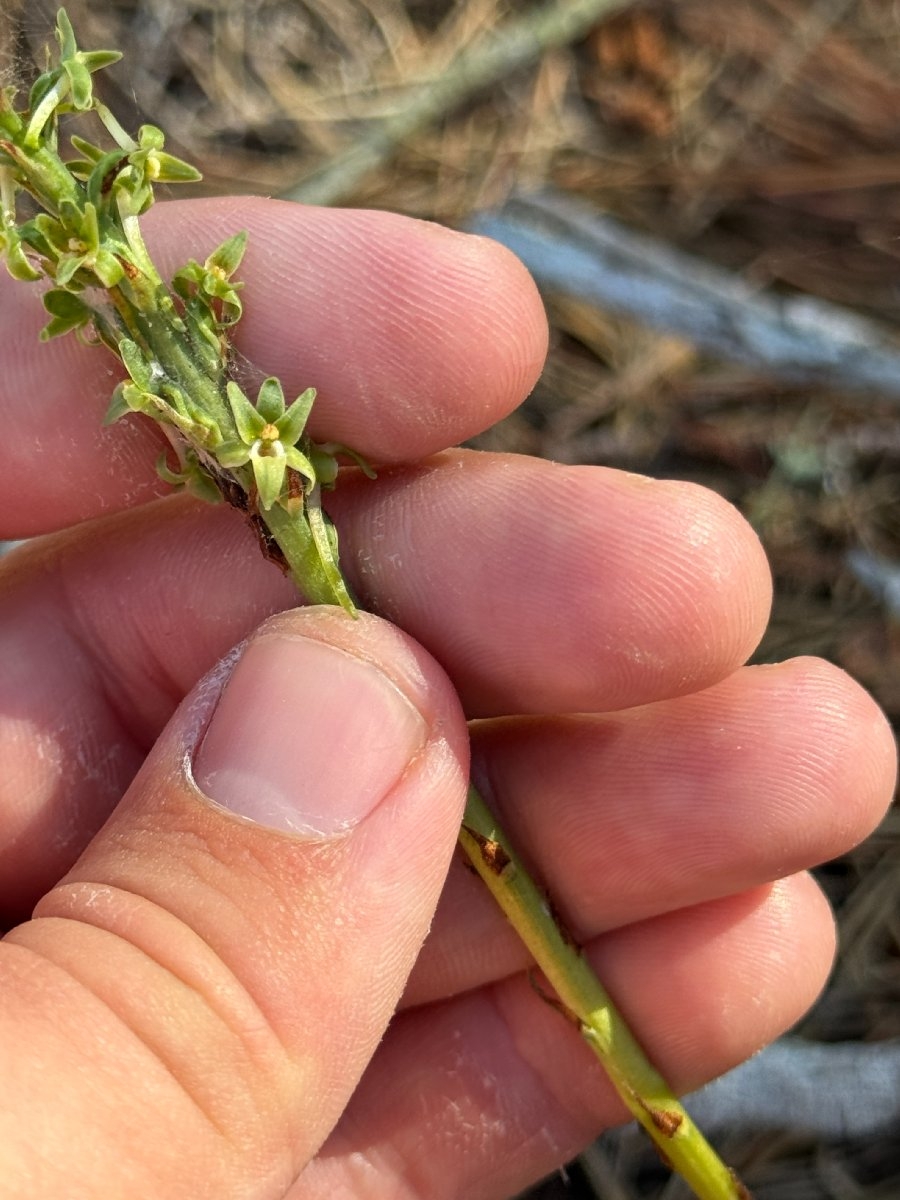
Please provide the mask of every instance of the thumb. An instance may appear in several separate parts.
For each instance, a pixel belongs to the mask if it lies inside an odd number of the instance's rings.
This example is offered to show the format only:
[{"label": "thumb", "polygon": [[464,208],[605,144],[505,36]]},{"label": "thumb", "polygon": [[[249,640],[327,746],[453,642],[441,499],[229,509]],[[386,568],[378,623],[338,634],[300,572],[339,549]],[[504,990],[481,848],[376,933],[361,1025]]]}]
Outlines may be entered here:
[{"label": "thumb", "polygon": [[446,676],[420,647],[387,623],[364,615],[355,621],[332,609],[307,609],[279,615],[197,686],[174,716],[120,806],[68,876],[41,901],[32,920],[14,929],[0,945],[0,1075],[6,1083],[0,1105],[0,1196],[66,1195],[67,1199],[280,1197],[332,1129],[387,1025],[431,919],[454,845],[465,793],[467,740],[463,716]]}]

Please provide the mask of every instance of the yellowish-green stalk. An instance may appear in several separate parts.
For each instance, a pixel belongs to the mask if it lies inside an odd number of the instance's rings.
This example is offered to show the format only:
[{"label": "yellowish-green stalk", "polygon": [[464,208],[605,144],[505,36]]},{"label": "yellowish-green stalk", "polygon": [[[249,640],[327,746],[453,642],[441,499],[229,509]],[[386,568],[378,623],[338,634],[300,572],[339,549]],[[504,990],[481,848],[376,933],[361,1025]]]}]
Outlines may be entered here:
[{"label": "yellowish-green stalk", "polygon": [[496,819],[475,788],[470,786],[460,836],[460,845],[545,976],[556,996],[555,1006],[574,1024],[603,1066],[623,1103],[653,1139],[664,1160],[684,1178],[701,1200],[748,1200],[749,1193],[732,1170],[725,1166],[645,1054],[593,970],[584,951],[564,930],[546,894],[536,886]]}]

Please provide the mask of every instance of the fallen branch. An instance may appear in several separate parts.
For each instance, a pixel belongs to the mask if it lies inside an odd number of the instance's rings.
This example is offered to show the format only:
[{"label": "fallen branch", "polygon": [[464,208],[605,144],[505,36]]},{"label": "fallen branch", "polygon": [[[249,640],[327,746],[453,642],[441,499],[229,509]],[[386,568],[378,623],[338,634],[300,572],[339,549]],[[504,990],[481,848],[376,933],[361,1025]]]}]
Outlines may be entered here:
[{"label": "fallen branch", "polygon": [[685,339],[717,357],[741,362],[783,381],[870,390],[900,400],[900,348],[885,328],[838,306],[806,296],[782,296],[760,290],[742,278],[629,228],[558,191],[546,191],[513,197],[500,210],[476,215],[468,224],[469,230],[495,238],[516,252],[545,291],[576,297]]}]

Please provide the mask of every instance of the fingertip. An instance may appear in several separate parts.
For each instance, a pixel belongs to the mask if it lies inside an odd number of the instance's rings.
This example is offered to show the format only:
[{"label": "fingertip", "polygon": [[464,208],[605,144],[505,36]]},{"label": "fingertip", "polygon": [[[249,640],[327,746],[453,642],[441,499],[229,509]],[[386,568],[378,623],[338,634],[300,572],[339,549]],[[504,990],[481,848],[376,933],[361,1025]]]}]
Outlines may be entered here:
[{"label": "fingertip", "polygon": [[834,798],[827,814],[821,814],[814,831],[819,860],[840,855],[869,836],[883,819],[895,792],[897,777],[897,748],[894,732],[884,712],[869,693],[843,669],[824,659],[805,655],[780,664],[773,668],[787,678],[778,692],[779,702],[787,703],[792,714],[803,712],[805,740],[798,748],[790,765],[793,777],[815,782],[810,794]]},{"label": "fingertip", "polygon": [[243,225],[251,234],[241,272],[245,310],[236,340],[241,351],[295,392],[315,385],[319,397],[309,424],[313,435],[343,442],[383,463],[419,458],[476,435],[515,408],[533,387],[544,362],[549,334],[538,290],[523,264],[497,242],[427,222],[383,211],[319,209],[265,198],[223,199],[165,205],[167,245],[209,242]]}]

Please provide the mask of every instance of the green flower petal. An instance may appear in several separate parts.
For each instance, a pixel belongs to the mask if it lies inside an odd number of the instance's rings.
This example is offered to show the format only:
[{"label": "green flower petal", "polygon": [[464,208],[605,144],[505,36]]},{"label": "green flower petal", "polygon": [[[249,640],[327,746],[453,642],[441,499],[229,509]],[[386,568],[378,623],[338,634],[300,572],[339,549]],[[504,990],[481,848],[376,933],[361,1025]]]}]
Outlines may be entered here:
[{"label": "green flower petal", "polygon": [[285,404],[283,390],[279,380],[274,377],[269,377],[263,381],[258,393],[256,408],[259,413],[267,423],[276,424],[285,413]]},{"label": "green flower petal", "polygon": [[116,63],[123,57],[122,52],[111,50],[97,50],[93,51],[79,52],[80,59],[89,72],[93,73]]},{"label": "green flower petal", "polygon": [[101,284],[106,288],[115,287],[123,278],[126,273],[122,263],[116,255],[105,249],[99,249],[93,267],[94,273]]},{"label": "green flower petal", "polygon": [[301,475],[312,488],[318,483],[315,469],[309,458],[293,446],[285,450],[285,455],[288,466]]},{"label": "green flower petal", "polygon": [[141,150],[146,151],[162,150],[165,143],[165,136],[163,132],[159,127],[149,124],[143,124],[138,131],[138,141]]},{"label": "green flower petal", "polygon": [[294,445],[300,438],[307,422],[313,403],[316,397],[316,389],[308,388],[292,402],[290,406],[276,422],[281,439],[288,445]]},{"label": "green flower petal", "polygon": [[65,60],[73,57],[78,53],[78,49],[72,25],[64,8],[60,8],[57,13],[55,34],[60,48],[60,59]]},{"label": "green flower petal", "polygon": [[165,152],[152,152],[148,159],[147,166],[147,174],[155,181],[163,183],[193,183],[202,179],[202,174],[198,169],[189,163]]},{"label": "green flower petal", "polygon": [[66,254],[61,257],[55,274],[56,282],[62,287],[70,285],[74,277],[86,264],[88,257],[84,254]]},{"label": "green flower petal", "polygon": [[68,79],[71,93],[73,107],[79,111],[86,111],[91,107],[92,99],[92,83],[90,73],[78,56],[64,57],[61,66]]},{"label": "green flower petal", "polygon": [[208,271],[221,272],[228,278],[236,271],[244,255],[249,235],[244,231],[227,238],[206,260],[205,266]]},{"label": "green flower petal", "polygon": [[234,468],[245,465],[250,459],[250,448],[243,443],[236,440],[226,440],[214,450],[216,458],[223,467]]},{"label": "green flower petal", "polygon": [[280,454],[262,455],[258,454],[251,454],[251,461],[261,506],[266,510],[270,509],[278,499],[283,488],[287,463],[284,452]]},{"label": "green flower petal", "polygon": [[226,393],[240,438],[248,446],[252,445],[260,436],[267,422],[263,416],[258,412],[237,384],[233,381],[229,381],[226,386]]}]

